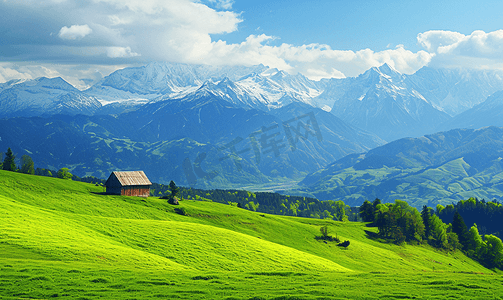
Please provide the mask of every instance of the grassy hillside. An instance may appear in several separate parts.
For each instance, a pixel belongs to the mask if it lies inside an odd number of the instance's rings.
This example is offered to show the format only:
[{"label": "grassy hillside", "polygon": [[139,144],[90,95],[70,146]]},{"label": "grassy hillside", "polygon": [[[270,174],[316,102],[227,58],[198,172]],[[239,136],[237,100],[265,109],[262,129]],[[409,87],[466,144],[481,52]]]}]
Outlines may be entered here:
[{"label": "grassy hillside", "polygon": [[[413,296],[426,298],[451,296],[475,298],[501,294],[503,278],[461,254],[442,252],[426,246],[399,246],[383,243],[369,238],[375,230],[360,223],[349,223],[268,215],[245,210],[232,206],[209,202],[183,201],[179,207],[170,206],[165,200],[101,195],[102,189],[86,183],[0,171],[0,299],[39,298],[92,299],[102,297],[113,299],[205,298],[216,299],[248,299],[254,297],[269,299],[293,299],[403,297]],[[326,243],[315,239],[322,225],[328,225],[330,234],[351,242],[347,250],[330,241]],[[188,215],[179,215],[174,208],[184,208]]]}]

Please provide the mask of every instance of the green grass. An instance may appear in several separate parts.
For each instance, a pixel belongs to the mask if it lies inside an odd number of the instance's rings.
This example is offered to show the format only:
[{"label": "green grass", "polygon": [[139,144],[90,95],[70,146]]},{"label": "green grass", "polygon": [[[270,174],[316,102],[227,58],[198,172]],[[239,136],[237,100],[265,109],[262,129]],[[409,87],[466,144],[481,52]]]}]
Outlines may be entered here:
[{"label": "green grass", "polygon": [[[100,297],[110,299],[297,299],[396,298],[496,298],[503,294],[503,278],[498,274],[484,268],[459,252],[443,252],[424,245],[410,245],[400,246],[371,239],[376,230],[361,223],[348,223],[261,214],[226,205],[209,202],[182,201],[180,206],[187,210],[188,216],[179,215],[164,199],[100,195],[101,188],[85,183],[0,171],[0,299],[34,299],[94,299]],[[328,225],[330,234],[351,242],[347,249],[315,239],[322,225]]]}]

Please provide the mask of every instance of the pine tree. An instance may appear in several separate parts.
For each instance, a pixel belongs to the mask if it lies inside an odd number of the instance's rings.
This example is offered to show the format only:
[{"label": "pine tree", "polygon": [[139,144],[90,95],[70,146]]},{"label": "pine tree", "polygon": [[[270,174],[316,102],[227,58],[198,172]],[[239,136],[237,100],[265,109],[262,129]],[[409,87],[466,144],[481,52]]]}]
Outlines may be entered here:
[{"label": "pine tree", "polygon": [[431,218],[430,208],[429,208],[425,205],[424,205],[422,210],[421,215],[425,229],[424,231],[425,239],[428,240],[428,239],[431,235]]},{"label": "pine tree", "polygon": [[359,212],[360,216],[364,222],[373,222],[375,221],[374,210],[374,206],[367,200],[365,200],[363,204],[359,207]]},{"label": "pine tree", "polygon": [[452,232],[456,233],[458,236],[459,241],[463,246],[466,250],[466,248],[468,244],[468,230],[461,215],[456,211],[453,218],[452,225]]},{"label": "pine tree", "polygon": [[171,180],[169,186],[171,192],[171,196],[173,197],[177,196],[179,192],[179,188],[176,186],[175,182]]},{"label": "pine tree", "polygon": [[15,160],[15,156],[12,151],[10,147],[9,147],[7,151],[6,156],[3,162],[3,164],[2,166],[3,170],[14,171],[17,169],[14,160]]}]

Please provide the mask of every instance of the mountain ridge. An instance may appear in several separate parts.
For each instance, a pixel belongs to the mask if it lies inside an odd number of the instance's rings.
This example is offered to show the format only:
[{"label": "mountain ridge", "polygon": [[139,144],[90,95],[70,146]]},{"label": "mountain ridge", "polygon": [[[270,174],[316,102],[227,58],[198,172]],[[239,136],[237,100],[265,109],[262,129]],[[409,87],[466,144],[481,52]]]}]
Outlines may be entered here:
[{"label": "mountain ridge", "polygon": [[503,154],[503,128],[491,126],[478,129],[456,129],[416,138],[403,138],[360,154],[351,154],[308,176],[299,184],[299,191],[323,200],[335,198],[340,199],[351,205],[360,205],[363,201],[378,198],[387,203],[399,198],[420,209],[423,205],[435,206],[473,197],[491,199],[503,199],[503,171],[501,158]]}]

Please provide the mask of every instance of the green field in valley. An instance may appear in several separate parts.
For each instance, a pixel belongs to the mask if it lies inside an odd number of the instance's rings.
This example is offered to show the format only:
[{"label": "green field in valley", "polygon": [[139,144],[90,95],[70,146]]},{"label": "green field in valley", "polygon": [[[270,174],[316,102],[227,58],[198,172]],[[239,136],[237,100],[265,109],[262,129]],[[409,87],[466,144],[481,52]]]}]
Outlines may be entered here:
[{"label": "green field in valley", "polygon": [[[364,223],[354,223],[269,215],[249,211],[233,206],[209,202],[184,200],[179,206],[168,205],[167,201],[152,197],[147,199],[119,196],[101,195],[102,188],[86,183],[0,171],[0,299],[169,299],[313,299],[436,298],[497,299],[503,297],[503,279],[501,273],[486,269],[460,252],[445,252],[426,245],[396,245],[372,239],[377,228],[366,227]],[[323,225],[328,225],[330,234],[351,243],[347,249],[316,239]],[[175,209],[185,210],[186,215],[178,214]]]}]

